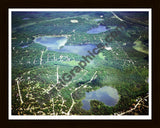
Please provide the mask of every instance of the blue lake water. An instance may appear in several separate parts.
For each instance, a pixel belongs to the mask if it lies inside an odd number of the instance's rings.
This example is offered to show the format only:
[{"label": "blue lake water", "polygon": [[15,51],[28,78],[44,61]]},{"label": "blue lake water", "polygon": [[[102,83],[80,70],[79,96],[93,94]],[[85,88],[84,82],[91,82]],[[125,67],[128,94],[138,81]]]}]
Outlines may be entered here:
[{"label": "blue lake water", "polygon": [[21,47],[24,48],[28,47],[28,45],[24,45],[24,46]]},{"label": "blue lake water", "polygon": [[67,46],[67,45],[63,47],[60,49],[55,50],[55,51],[60,52],[69,53],[73,53],[83,56],[84,54],[84,56],[89,54],[88,51],[89,51],[93,52],[91,51],[97,46],[93,44],[86,44],[84,45],[76,45],[72,46],[74,45],[70,46]]},{"label": "blue lake water", "polygon": [[28,17],[21,19],[23,20],[29,20],[31,18],[26,18]]},{"label": "blue lake water", "polygon": [[106,29],[106,26],[100,25],[98,27],[90,29],[91,30],[87,31],[87,34],[96,34],[108,31],[110,29]]},{"label": "blue lake water", "polygon": [[93,44],[76,45],[65,45],[67,41],[67,38],[65,37],[53,37],[45,36],[43,37],[39,37],[35,38],[34,42],[35,42],[47,47],[48,50],[57,51],[57,52],[70,53],[74,53],[80,55],[85,55],[89,54],[88,51],[91,51],[97,46]]},{"label": "blue lake water", "polygon": [[116,105],[119,100],[119,96],[117,90],[114,88],[107,86],[105,86],[97,90],[90,92],[86,92],[86,96],[85,99],[82,100],[83,105],[82,108],[86,110],[89,110],[90,108],[90,101],[93,100],[97,100],[102,102],[106,105],[108,106],[112,106]]},{"label": "blue lake water", "polygon": [[60,49],[61,46],[64,46],[67,41],[67,38],[65,37],[56,37],[45,36],[41,37],[38,37],[34,39],[34,43],[35,42],[47,47],[48,48],[52,49],[53,50]]},{"label": "blue lake water", "polygon": [[94,19],[94,21],[98,21],[96,22],[101,21],[104,19]]}]

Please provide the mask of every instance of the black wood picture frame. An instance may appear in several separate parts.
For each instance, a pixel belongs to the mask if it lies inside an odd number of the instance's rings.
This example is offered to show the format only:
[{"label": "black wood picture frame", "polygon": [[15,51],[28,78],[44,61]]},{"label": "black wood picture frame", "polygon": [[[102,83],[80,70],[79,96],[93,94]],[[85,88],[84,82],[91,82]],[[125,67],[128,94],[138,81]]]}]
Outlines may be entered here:
[{"label": "black wood picture frame", "polygon": [[[64,127],[78,127],[76,128],[85,127],[109,127],[107,128],[127,127],[125,128],[131,127],[158,128],[160,125],[160,109],[159,111],[160,105],[160,94],[159,90],[160,90],[158,78],[159,78],[158,73],[160,69],[158,66],[159,62],[159,53],[158,49],[159,43],[159,39],[160,39],[158,34],[160,25],[159,26],[160,20],[160,5],[158,0],[134,0],[130,1],[124,0],[59,0],[61,1],[53,0],[44,0],[46,1],[38,0],[2,0],[1,3],[0,14],[1,18],[0,23],[1,27],[1,40],[0,45],[1,59],[0,66],[1,70],[0,97],[0,108],[1,112],[0,113],[1,117],[0,119],[2,127],[7,128],[17,128],[21,127],[26,128],[33,128],[37,127],[42,128],[42,127],[46,128],[57,127],[59,128]],[[11,8],[151,8],[152,10],[152,120],[19,120],[8,120],[8,9]]]}]

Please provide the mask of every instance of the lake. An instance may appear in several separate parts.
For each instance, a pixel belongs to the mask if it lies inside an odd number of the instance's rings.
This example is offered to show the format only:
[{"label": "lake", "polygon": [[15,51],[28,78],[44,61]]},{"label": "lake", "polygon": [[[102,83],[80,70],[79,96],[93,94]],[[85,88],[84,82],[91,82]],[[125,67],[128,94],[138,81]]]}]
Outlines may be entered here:
[{"label": "lake", "polygon": [[97,100],[103,102],[105,105],[110,106],[115,106],[119,100],[119,96],[117,90],[114,88],[107,86],[105,86],[97,90],[90,92],[86,92],[86,96],[85,99],[82,100],[83,105],[82,108],[86,110],[89,110],[90,108],[90,101],[93,100]]},{"label": "lake", "polygon": [[67,38],[65,37],[54,37],[44,36],[42,37],[38,37],[34,39],[34,43],[35,42],[47,47],[48,50],[60,52],[67,53],[74,53],[82,56],[84,55],[88,55],[88,51],[91,51],[97,46],[93,44],[74,45],[65,45],[67,42]]},{"label": "lake", "polygon": [[85,44],[83,45],[76,45],[72,46],[74,45],[68,46],[67,45],[63,47],[60,49],[56,49],[55,51],[59,52],[70,53],[74,53],[82,56],[89,55],[88,51],[89,51],[93,52],[91,51],[97,46],[93,44]]},{"label": "lake", "polygon": [[[118,28],[116,27],[118,26],[106,26],[108,27],[101,25],[98,26],[98,27],[90,29],[91,30],[87,31],[87,34],[96,34],[108,31],[114,29]],[[99,20],[99,19],[98,18],[98,20]]]},{"label": "lake", "polygon": [[34,43],[35,42],[47,47],[47,48],[51,48],[52,50],[59,49],[60,49],[60,47],[65,45],[67,41],[67,38],[65,37],[59,37],[45,36],[41,36],[43,37],[38,37],[34,39]]},{"label": "lake", "polygon": [[106,29],[106,26],[100,25],[98,27],[90,29],[91,30],[87,31],[87,34],[96,34],[108,31],[110,29]]},{"label": "lake", "polygon": [[27,45],[25,45],[20,47],[25,48],[29,46]]}]

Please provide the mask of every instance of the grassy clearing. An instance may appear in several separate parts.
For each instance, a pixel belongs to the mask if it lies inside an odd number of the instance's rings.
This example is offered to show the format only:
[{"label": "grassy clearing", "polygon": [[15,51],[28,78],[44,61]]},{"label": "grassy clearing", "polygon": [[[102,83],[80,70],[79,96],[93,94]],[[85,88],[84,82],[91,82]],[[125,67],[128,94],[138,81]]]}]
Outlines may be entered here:
[{"label": "grassy clearing", "polygon": [[134,42],[135,46],[134,44],[133,48],[138,51],[143,53],[148,54],[148,48],[141,42],[143,41],[136,41]]}]

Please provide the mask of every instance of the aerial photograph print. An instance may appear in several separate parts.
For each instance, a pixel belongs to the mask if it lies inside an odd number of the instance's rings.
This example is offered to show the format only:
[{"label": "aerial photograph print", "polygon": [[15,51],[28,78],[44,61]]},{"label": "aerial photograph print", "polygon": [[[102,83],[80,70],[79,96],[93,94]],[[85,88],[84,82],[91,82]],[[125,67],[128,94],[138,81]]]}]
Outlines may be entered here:
[{"label": "aerial photograph print", "polygon": [[10,8],[8,17],[9,33],[9,82],[8,89],[9,95],[8,106],[9,119],[91,119],[151,119],[151,71],[151,8],[142,9],[82,9],[26,9]]}]

